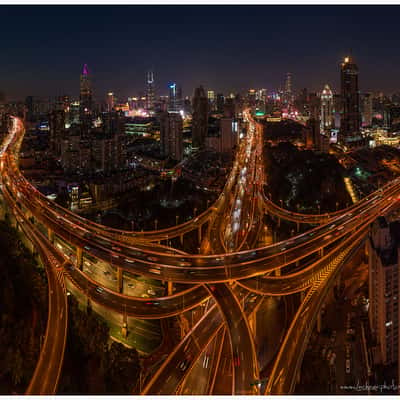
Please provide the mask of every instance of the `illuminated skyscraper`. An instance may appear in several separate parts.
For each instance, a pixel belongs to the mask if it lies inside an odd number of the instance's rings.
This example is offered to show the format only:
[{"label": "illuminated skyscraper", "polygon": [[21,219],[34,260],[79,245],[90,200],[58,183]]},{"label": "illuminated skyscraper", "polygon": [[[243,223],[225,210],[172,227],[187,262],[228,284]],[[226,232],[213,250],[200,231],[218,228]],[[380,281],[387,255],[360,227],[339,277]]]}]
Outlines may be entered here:
[{"label": "illuminated skyscraper", "polygon": [[182,90],[176,83],[173,83],[169,84],[169,90],[168,107],[168,111],[175,111],[179,112],[182,108],[183,107],[182,100]]},{"label": "illuminated skyscraper", "polygon": [[87,64],[84,64],[81,76],[80,77],[80,122],[84,125],[86,125],[90,127],[91,123],[91,117],[93,104],[92,103],[92,92],[90,79],[89,72]]},{"label": "illuminated skyscraper", "polygon": [[112,92],[108,92],[106,102],[107,100],[107,111],[110,112],[113,110],[114,106],[114,93]]},{"label": "illuminated skyscraper", "polygon": [[208,104],[208,100],[204,88],[201,86],[197,88],[196,87],[192,103],[193,103],[192,132],[192,146],[195,148],[203,148],[205,144],[205,139],[207,134],[208,126],[208,113],[209,109]]},{"label": "illuminated skyscraper", "polygon": [[289,71],[286,75],[284,87],[284,95],[283,97],[284,103],[289,104],[291,104],[293,99],[292,90],[292,75]]},{"label": "illuminated skyscraper", "polygon": [[146,104],[145,106],[147,111],[151,113],[154,112],[155,94],[155,90],[154,75],[153,71],[148,71],[146,74]]},{"label": "illuminated skyscraper", "polygon": [[358,66],[352,61],[350,57],[346,57],[341,65],[341,90],[342,110],[340,132],[344,139],[350,137],[358,135],[361,124],[361,117],[359,103],[358,72]]},{"label": "illuminated skyscraper", "polygon": [[182,160],[183,154],[183,143],[182,139],[183,129],[183,123],[182,118],[179,112],[173,111],[163,113],[160,122],[160,137],[161,151],[163,155],[168,157],[174,160],[178,161]]},{"label": "illuminated skyscraper", "polygon": [[321,98],[320,121],[320,130],[321,134],[325,134],[326,135],[330,134],[330,130],[334,127],[334,110],[333,95],[332,91],[329,86],[326,84],[321,94]]},{"label": "illuminated skyscraper", "polygon": [[209,104],[210,110],[215,110],[215,92],[213,90],[209,90],[208,92],[207,90],[207,96]]}]

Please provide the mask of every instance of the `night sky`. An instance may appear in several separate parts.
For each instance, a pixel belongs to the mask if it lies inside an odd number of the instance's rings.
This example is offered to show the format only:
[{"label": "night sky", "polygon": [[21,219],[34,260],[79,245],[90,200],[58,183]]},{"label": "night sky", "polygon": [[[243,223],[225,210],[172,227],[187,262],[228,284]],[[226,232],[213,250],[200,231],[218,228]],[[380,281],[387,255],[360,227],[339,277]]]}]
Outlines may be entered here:
[{"label": "night sky", "polygon": [[167,94],[167,83],[174,80],[182,85],[184,95],[190,95],[196,85],[202,84],[207,88],[223,92],[238,91],[253,87],[274,89],[282,85],[285,72],[292,72],[294,89],[309,88],[317,91],[327,82],[336,90],[339,86],[339,62],[350,50],[360,68],[360,87],[361,91],[380,90],[390,93],[400,90],[399,72],[400,60],[400,6],[165,6],[0,6],[0,91],[5,94],[7,100],[22,99],[27,95],[50,96],[66,93],[76,97],[79,89],[79,76],[83,63],[87,63],[93,75],[95,97],[101,98],[111,89],[120,98],[135,95],[144,88],[145,71],[150,67],[154,68],[158,94]]}]

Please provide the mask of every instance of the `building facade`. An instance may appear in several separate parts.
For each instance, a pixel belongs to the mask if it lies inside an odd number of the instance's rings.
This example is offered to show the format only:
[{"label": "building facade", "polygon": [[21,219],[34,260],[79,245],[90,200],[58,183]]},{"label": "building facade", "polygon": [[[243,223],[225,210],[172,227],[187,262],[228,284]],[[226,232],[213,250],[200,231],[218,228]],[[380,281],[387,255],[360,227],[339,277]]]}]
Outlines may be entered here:
[{"label": "building facade", "polygon": [[361,119],[359,99],[358,75],[359,71],[357,65],[352,61],[350,57],[346,57],[341,65],[341,94],[342,108],[340,128],[341,135],[344,141],[348,138],[354,137],[358,135],[361,127]]},{"label": "building facade", "polygon": [[192,147],[202,149],[205,145],[205,139],[207,135],[208,125],[208,114],[209,110],[208,103],[208,99],[205,92],[203,86],[199,86],[201,87],[196,88],[194,94],[192,104],[193,113],[192,118]]},{"label": "building facade", "polygon": [[160,124],[160,139],[161,151],[163,155],[177,161],[181,161],[183,157],[183,123],[182,118],[179,112],[171,112],[173,111],[164,113],[161,117]]},{"label": "building facade", "polygon": [[389,365],[399,362],[400,349],[399,348],[399,322],[400,318],[399,303],[399,292],[400,276],[399,271],[400,221],[388,223],[385,217],[380,216],[372,225],[370,235],[368,242],[369,264],[369,296],[370,300],[369,309],[369,319],[372,333],[376,339],[379,351],[380,360],[374,360],[384,365]]},{"label": "building facade", "polygon": [[320,130],[321,134],[330,134],[330,130],[334,128],[334,110],[333,95],[332,91],[329,86],[326,84],[321,94],[321,100],[320,123]]}]

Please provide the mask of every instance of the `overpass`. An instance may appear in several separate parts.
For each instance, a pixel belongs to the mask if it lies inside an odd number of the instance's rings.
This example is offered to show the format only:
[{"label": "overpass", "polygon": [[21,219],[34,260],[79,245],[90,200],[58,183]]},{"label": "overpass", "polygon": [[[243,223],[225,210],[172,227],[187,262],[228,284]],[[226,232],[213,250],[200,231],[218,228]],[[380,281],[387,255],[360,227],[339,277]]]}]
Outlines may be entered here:
[{"label": "overpass", "polygon": [[[307,293],[298,312],[298,321],[307,315],[309,332],[322,304],[317,297],[328,292],[335,282],[334,278],[365,236],[368,224],[381,214],[397,206],[400,192],[400,179],[396,179],[346,210],[321,216],[303,216],[279,210],[280,216],[302,222],[319,224],[318,227],[284,241],[267,246],[255,247],[261,223],[259,202],[261,197],[264,178],[262,164],[262,137],[259,125],[247,114],[248,133],[239,147],[233,167],[223,191],[214,205],[192,221],[182,225],[149,234],[130,232],[126,234],[92,223],[61,208],[42,196],[23,176],[18,169],[18,154],[24,131],[21,121],[15,118],[13,127],[4,142],[0,154],[0,167],[2,178],[2,191],[6,202],[16,217],[21,219],[21,227],[29,229],[26,234],[36,238],[35,247],[46,245],[48,257],[53,265],[58,264],[54,254],[54,236],[59,237],[76,248],[76,259],[62,263],[63,275],[79,289],[88,288],[87,294],[94,300],[111,308],[126,307],[132,315],[151,318],[166,318],[193,309],[210,297],[212,306],[184,337],[146,386],[142,393],[174,394],[185,379],[208,344],[221,332],[227,332],[219,351],[224,351],[224,342],[228,337],[232,364],[232,394],[256,394],[255,386],[251,384],[259,376],[249,318],[255,311],[265,295],[283,296],[298,292]],[[97,284],[82,271],[82,258],[84,253],[115,265],[121,277],[124,271],[164,281],[189,284],[186,290],[160,298],[148,299],[131,298],[119,292],[103,289],[100,297]],[[288,332],[275,363],[267,392],[287,394],[292,392],[303,354],[302,347],[309,338],[306,333],[301,342],[291,336],[296,329],[292,328]],[[203,254],[185,254],[172,248],[155,243],[173,235],[198,229],[207,220],[207,232],[200,231]],[[289,360],[298,366],[289,373],[287,364]],[[55,387],[46,389],[48,394],[55,392]],[[257,294],[254,302],[251,292]],[[47,235],[39,234],[44,228]],[[273,271],[281,276],[271,276]]]}]

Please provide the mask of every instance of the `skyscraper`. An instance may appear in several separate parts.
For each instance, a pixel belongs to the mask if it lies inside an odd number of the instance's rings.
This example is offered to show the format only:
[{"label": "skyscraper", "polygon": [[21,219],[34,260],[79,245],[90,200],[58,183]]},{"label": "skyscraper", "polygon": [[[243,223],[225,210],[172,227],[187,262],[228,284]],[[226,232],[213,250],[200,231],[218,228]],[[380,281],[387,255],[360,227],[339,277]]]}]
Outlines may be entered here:
[{"label": "skyscraper", "polygon": [[183,154],[183,143],[182,139],[183,129],[183,123],[182,118],[179,112],[173,111],[163,113],[160,122],[160,139],[161,151],[163,155],[168,157],[174,160],[178,161],[182,160]]},{"label": "skyscraper", "polygon": [[284,87],[284,95],[283,97],[284,103],[289,104],[289,105],[292,104],[293,97],[292,92],[292,75],[289,71],[286,75]]},{"label": "skyscraper", "polygon": [[201,85],[200,87],[196,88],[194,94],[192,103],[193,103],[192,131],[192,146],[195,148],[203,148],[204,146],[208,128],[208,100],[204,89]]},{"label": "skyscraper", "polygon": [[182,101],[182,90],[176,83],[172,83],[170,84],[169,85],[169,90],[168,107],[168,111],[178,112],[181,110],[183,106]]},{"label": "skyscraper", "polygon": [[209,103],[210,110],[214,111],[215,109],[215,92],[212,90],[208,90],[207,93],[207,95]]},{"label": "skyscraper", "polygon": [[334,112],[333,95],[332,91],[329,86],[326,84],[321,94],[321,98],[320,121],[320,130],[321,134],[325,134],[326,135],[330,134],[330,130],[334,127]]},{"label": "skyscraper", "polygon": [[372,93],[364,93],[362,97],[362,125],[365,126],[372,126],[373,108]]},{"label": "skyscraper", "polygon": [[92,92],[90,79],[89,72],[87,64],[84,64],[81,76],[80,77],[80,120],[81,124],[86,125],[90,127],[91,123],[92,111],[93,104],[92,103]]},{"label": "skyscraper", "polygon": [[113,110],[114,106],[114,93],[112,92],[108,92],[107,95],[107,100],[106,98],[107,104],[107,111],[110,112]]},{"label": "skyscraper", "polygon": [[146,74],[146,103],[145,107],[146,109],[149,113],[153,113],[154,112],[155,104],[155,90],[154,75],[153,71],[148,71]]},{"label": "skyscraper", "polygon": [[358,135],[361,124],[361,119],[359,103],[358,72],[358,66],[352,61],[350,57],[345,57],[343,62],[341,65],[341,90],[342,110],[340,132],[344,140],[347,138]]}]

